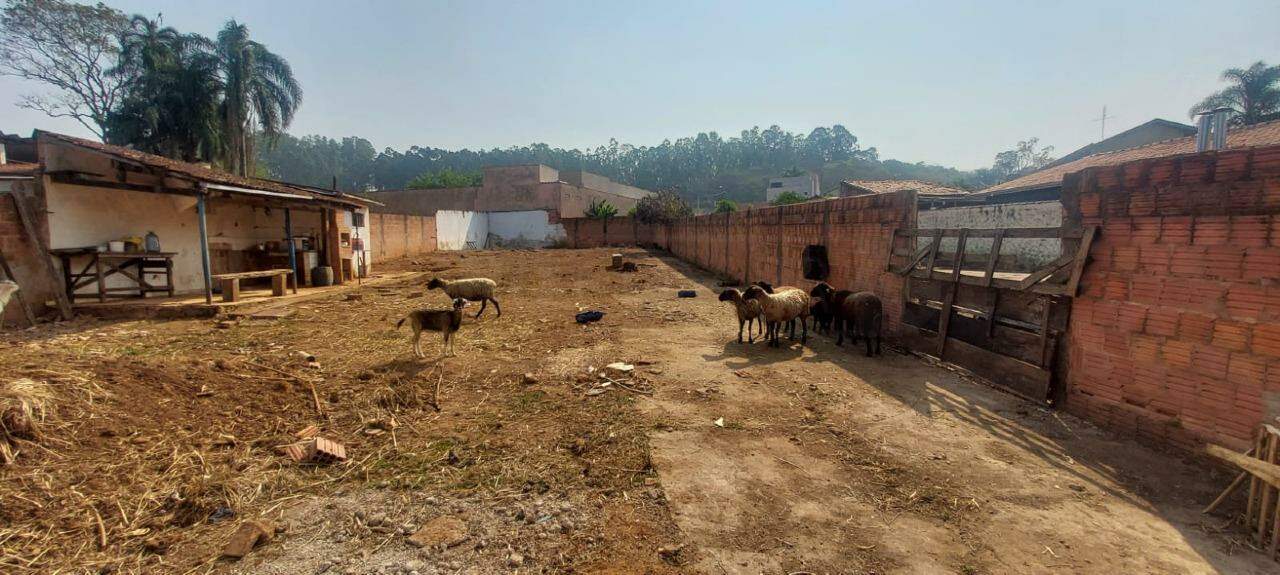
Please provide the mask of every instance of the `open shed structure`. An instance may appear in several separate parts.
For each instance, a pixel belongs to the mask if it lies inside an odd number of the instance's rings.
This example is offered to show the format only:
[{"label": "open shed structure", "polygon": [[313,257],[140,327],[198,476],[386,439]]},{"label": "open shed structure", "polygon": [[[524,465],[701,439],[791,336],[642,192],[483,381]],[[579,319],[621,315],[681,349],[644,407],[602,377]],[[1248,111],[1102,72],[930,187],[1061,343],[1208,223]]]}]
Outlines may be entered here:
[{"label": "open shed structure", "polygon": [[[199,164],[182,162],[125,148],[39,130],[34,135],[40,164],[29,184],[13,188],[14,203],[32,225],[32,248],[58,259],[60,271],[48,266],[46,274],[61,275],[58,293],[35,296],[55,296],[71,305],[87,299],[101,303],[111,298],[203,293],[206,304],[212,304],[218,277],[267,270],[289,270],[296,291],[298,281],[309,283],[311,271],[319,266],[331,266],[333,283],[343,283],[370,272],[368,214],[372,201],[344,193],[264,179],[240,177]],[[144,238],[150,234],[159,239],[159,249],[139,250],[133,246],[117,252],[123,238]]]}]

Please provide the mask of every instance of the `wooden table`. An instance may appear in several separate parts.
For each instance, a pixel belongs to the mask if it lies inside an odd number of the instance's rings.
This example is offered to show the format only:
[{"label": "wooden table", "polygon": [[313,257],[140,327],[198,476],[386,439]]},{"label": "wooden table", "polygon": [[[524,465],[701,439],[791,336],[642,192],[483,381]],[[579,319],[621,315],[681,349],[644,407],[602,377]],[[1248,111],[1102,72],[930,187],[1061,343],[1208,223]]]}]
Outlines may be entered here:
[{"label": "wooden table", "polygon": [[[53,249],[50,253],[59,257],[62,265],[66,292],[69,299],[74,303],[77,289],[97,282],[99,301],[105,302],[108,297],[145,297],[149,293],[165,293],[170,296],[174,296],[173,259],[177,252],[101,252],[94,247]],[[136,286],[106,287],[106,278],[118,274],[135,282]],[[71,259],[79,256],[87,256],[90,261],[78,272],[73,271]],[[162,275],[163,285],[153,284],[146,279],[146,275]]]}]

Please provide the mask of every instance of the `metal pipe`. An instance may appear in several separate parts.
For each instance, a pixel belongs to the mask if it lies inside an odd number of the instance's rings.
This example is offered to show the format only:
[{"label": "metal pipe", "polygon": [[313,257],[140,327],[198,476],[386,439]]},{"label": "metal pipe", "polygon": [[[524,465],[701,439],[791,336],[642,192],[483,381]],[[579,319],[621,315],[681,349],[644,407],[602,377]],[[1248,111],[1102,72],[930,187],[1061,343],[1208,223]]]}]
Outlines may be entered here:
[{"label": "metal pipe", "polygon": [[1202,152],[1207,150],[1210,142],[1211,115],[1207,112],[1197,115],[1196,152]]},{"label": "metal pipe", "polygon": [[285,238],[288,243],[289,257],[289,265],[292,272],[294,293],[297,293],[298,284],[300,276],[297,265],[296,247],[293,238],[291,223],[291,213],[289,208],[284,208],[284,223],[286,238]]},{"label": "metal pipe", "polygon": [[206,302],[207,305],[212,305],[212,288],[211,267],[206,222],[206,197],[205,193],[201,193],[197,198],[197,209],[201,254]]},{"label": "metal pipe", "polygon": [[1212,119],[1213,131],[1212,137],[1213,143],[1213,149],[1221,151],[1227,148],[1226,138],[1228,129],[1228,121],[1231,110],[1228,108],[1220,108],[1213,111]]}]

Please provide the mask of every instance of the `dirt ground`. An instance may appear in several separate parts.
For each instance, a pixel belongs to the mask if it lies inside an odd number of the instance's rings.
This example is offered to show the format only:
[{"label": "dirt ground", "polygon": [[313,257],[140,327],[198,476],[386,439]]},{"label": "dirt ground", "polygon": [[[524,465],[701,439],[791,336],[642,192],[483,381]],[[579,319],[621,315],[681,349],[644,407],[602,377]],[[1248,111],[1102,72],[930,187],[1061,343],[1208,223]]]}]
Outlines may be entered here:
[{"label": "dirt ground", "polygon": [[[731,307],[715,300],[715,279],[672,259],[630,249],[641,270],[627,275],[603,269],[611,249],[435,253],[380,268],[422,274],[290,306],[297,314],[275,320],[72,321],[0,336],[0,382],[25,378],[39,386],[44,418],[36,440],[19,440],[16,464],[0,468],[0,572],[69,573],[764,573],[1276,573],[1225,515],[1203,516],[1197,511],[1231,479],[1214,471],[1109,435],[1065,414],[1044,410],[912,356],[891,351],[871,359],[820,336],[779,349],[738,343]],[[411,357],[407,333],[393,325],[410,308],[447,306],[446,295],[422,289],[430,277],[488,276],[499,282],[503,315],[465,320],[455,357],[437,363],[439,340],[426,338],[427,361]],[[350,459],[338,465],[299,466],[278,451],[308,424],[347,446]],[[241,561],[217,558],[231,532],[246,519],[267,519],[278,533]],[[616,360],[636,364],[632,377],[604,385],[597,370]],[[607,312],[599,323],[577,325],[573,314],[587,309]],[[407,541],[419,529],[428,539],[422,548]],[[677,289],[697,289],[698,298],[676,299]]]}]

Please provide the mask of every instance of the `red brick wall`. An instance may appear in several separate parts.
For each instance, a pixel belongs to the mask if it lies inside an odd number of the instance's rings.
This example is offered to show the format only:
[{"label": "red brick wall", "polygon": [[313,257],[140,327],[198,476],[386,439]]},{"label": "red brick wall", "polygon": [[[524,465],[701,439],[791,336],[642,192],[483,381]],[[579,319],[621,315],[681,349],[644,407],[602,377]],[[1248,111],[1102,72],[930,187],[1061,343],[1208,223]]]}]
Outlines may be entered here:
[{"label": "red brick wall", "polygon": [[1280,147],[1174,157],[1082,171],[1064,178],[1064,223],[1101,226],[1073,308],[1069,331],[1066,409],[1118,430],[1148,440],[1193,448],[1206,441],[1239,448],[1245,447],[1259,423],[1280,414],[1280,253]]},{"label": "red brick wall", "polygon": [[[633,233],[631,218],[610,219],[608,238],[604,235],[601,222],[581,218],[563,221],[572,247],[594,247],[602,245],[623,245],[654,244],[670,250],[675,255],[698,266],[735,278],[808,288],[816,282],[802,279],[801,256],[803,249],[810,244],[827,245],[831,272],[828,282],[840,289],[875,291],[885,303],[887,332],[895,332],[901,318],[903,279],[885,271],[893,229],[914,229],[916,200],[912,192],[835,199],[774,208],[753,209],[729,214],[714,214],[685,219],[670,226],[638,225]],[[781,267],[778,254],[781,240]]]},{"label": "red brick wall", "polygon": [[[38,251],[28,238],[16,211],[12,198],[6,193],[0,193],[0,251],[5,255],[26,300],[38,316],[48,311],[44,302],[53,300],[56,285],[37,257]],[[43,195],[33,192],[33,182],[21,181],[10,184],[16,189],[28,194],[39,219],[40,233],[46,234],[47,222],[44,216]],[[20,304],[15,298],[4,308],[3,319],[6,326],[20,325],[26,328],[26,320]]]},{"label": "red brick wall", "polygon": [[402,214],[378,213],[370,213],[370,220],[374,237],[373,249],[375,262],[429,252],[436,250],[436,231],[434,217]]}]

